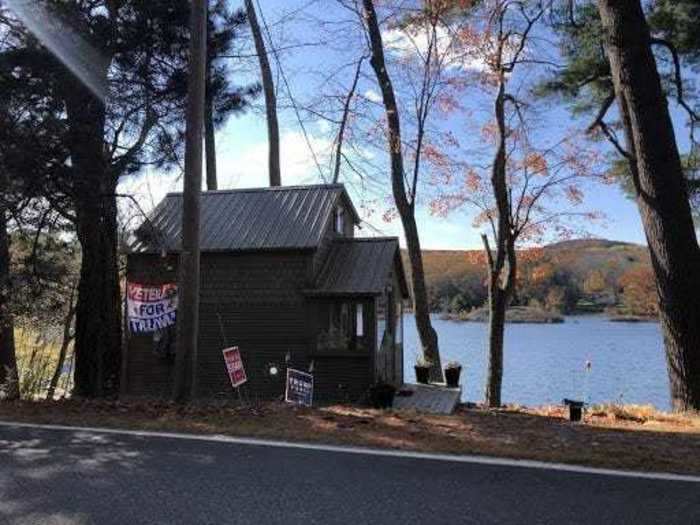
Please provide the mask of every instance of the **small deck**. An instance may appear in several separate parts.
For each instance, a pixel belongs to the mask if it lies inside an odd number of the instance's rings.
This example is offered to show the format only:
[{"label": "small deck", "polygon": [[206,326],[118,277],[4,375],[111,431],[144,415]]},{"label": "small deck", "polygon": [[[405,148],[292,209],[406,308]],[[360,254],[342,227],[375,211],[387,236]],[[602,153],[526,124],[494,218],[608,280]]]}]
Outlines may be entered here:
[{"label": "small deck", "polygon": [[449,414],[453,413],[459,402],[461,397],[461,387],[455,388],[449,388],[442,384],[404,384],[395,396],[393,404],[393,409],[398,410],[412,410],[423,412],[438,414]]}]

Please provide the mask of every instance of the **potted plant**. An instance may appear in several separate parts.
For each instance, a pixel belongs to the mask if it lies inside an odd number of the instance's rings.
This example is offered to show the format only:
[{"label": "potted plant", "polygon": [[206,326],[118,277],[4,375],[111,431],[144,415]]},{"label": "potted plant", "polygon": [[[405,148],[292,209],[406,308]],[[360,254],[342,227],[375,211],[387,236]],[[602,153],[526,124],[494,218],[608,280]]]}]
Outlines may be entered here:
[{"label": "potted plant", "polygon": [[459,380],[462,368],[461,364],[456,361],[451,361],[446,364],[444,371],[446,383],[447,387],[453,388],[457,388],[459,385]]},{"label": "potted plant", "polygon": [[432,366],[432,362],[421,356],[417,358],[416,363],[414,367],[415,371],[416,379],[418,383],[427,384],[429,383],[429,377],[430,369]]},{"label": "potted plant", "polygon": [[392,407],[396,391],[396,387],[381,380],[370,387],[369,393],[370,403],[372,407],[380,409],[387,409]]}]

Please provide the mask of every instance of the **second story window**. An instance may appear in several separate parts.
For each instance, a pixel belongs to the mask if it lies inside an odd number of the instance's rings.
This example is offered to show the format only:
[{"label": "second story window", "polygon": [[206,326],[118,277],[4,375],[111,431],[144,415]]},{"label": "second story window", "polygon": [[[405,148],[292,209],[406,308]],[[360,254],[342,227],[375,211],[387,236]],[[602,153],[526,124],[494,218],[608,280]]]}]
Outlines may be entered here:
[{"label": "second story window", "polygon": [[337,207],[335,214],[335,224],[334,231],[338,234],[343,235],[345,231],[345,222],[344,209],[341,207]]}]

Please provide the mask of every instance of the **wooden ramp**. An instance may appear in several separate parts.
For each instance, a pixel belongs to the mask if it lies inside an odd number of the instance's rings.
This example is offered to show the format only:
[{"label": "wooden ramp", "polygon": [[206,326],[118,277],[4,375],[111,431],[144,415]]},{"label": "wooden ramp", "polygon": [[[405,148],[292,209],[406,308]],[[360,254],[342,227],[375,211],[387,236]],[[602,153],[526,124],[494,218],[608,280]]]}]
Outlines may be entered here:
[{"label": "wooden ramp", "polygon": [[459,402],[461,397],[461,387],[455,388],[449,388],[442,384],[404,384],[395,396],[393,404],[393,409],[398,410],[412,410],[423,412],[438,414],[449,414],[453,413]]}]

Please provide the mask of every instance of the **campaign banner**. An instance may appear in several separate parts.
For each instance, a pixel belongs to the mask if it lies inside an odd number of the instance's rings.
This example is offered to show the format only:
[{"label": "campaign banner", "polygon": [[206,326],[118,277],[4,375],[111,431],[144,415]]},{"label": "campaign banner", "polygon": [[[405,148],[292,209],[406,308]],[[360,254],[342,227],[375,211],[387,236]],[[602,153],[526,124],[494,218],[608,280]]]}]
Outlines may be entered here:
[{"label": "campaign banner", "polygon": [[305,406],[312,406],[313,394],[313,375],[308,373],[289,368],[287,370],[287,377],[285,399],[287,402]]},{"label": "campaign banner", "polygon": [[243,364],[242,358],[238,347],[233,347],[222,350],[227,370],[232,386],[232,387],[236,388],[243,384],[247,381],[247,378]]},{"label": "campaign banner", "polygon": [[127,283],[127,314],[131,333],[145,333],[154,332],[175,325],[177,310],[177,285],[173,283],[158,285],[147,285],[136,283]]}]

